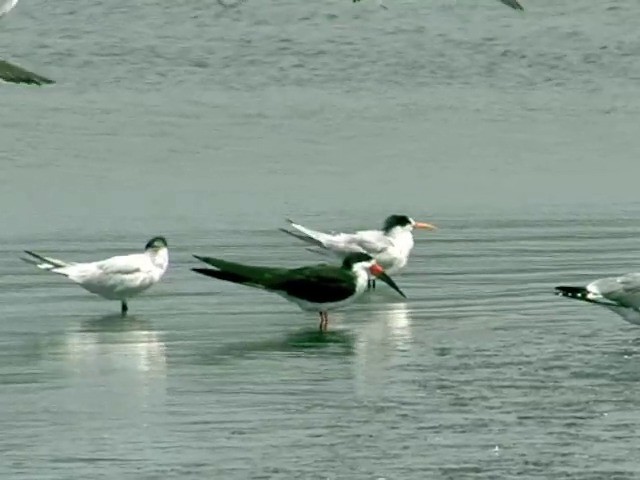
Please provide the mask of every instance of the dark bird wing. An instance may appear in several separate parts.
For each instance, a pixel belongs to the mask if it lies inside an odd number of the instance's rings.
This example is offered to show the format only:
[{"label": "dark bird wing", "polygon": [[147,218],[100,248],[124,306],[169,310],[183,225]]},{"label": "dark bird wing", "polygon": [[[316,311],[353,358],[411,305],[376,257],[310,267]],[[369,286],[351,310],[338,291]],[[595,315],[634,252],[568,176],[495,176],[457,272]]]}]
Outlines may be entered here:
[{"label": "dark bird wing", "polygon": [[524,9],[520,3],[516,0],[498,0],[502,3],[514,9],[519,10],[524,10]]},{"label": "dark bird wing", "polygon": [[287,269],[270,267],[254,266],[227,261],[212,257],[195,255],[193,256],[216,269],[202,268],[193,268],[192,270],[203,275],[235,283],[243,284],[259,288],[264,288],[269,289],[269,287],[275,279],[279,278],[288,271]]},{"label": "dark bird wing", "polygon": [[340,301],[350,297],[355,292],[355,283],[351,272],[335,266],[325,265],[317,265],[292,269],[246,265],[215,258],[195,255],[193,256],[215,268],[193,268],[192,270],[203,275],[218,279],[282,293],[314,303],[323,303]]},{"label": "dark bird wing", "polygon": [[23,68],[0,59],[0,79],[1,79],[7,82],[39,85],[56,83],[54,81],[42,76],[27,70]]},{"label": "dark bird wing", "polygon": [[317,303],[325,303],[341,301],[347,299],[355,293],[355,279],[351,272],[335,266],[325,265],[317,265],[288,270],[287,274],[274,281],[270,288],[307,301]]}]

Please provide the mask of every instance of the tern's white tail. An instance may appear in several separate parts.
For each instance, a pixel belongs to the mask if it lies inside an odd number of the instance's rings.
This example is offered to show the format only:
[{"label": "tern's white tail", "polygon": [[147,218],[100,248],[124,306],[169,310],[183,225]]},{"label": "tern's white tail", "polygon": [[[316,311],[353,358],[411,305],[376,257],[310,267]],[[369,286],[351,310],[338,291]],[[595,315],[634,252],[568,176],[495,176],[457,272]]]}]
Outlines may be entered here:
[{"label": "tern's white tail", "polygon": [[326,248],[325,241],[331,236],[321,232],[309,229],[290,220],[287,220],[292,228],[294,228],[298,232],[293,232],[289,230],[282,228],[279,230],[290,235],[298,239],[317,247]]},{"label": "tern's white tail", "polygon": [[68,263],[61,260],[50,257],[46,257],[38,254],[31,251],[24,251],[29,255],[34,258],[19,257],[25,262],[36,266],[41,269],[55,272],[56,273],[63,273],[61,272],[57,272],[56,269],[67,267],[72,265]]}]

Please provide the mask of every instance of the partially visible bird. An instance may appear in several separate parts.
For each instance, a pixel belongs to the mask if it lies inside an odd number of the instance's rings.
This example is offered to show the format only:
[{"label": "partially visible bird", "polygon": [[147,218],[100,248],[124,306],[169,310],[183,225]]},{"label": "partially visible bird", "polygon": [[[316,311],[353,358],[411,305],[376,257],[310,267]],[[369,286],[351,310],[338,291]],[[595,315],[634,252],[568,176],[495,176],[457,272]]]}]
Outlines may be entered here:
[{"label": "partially visible bird", "polygon": [[127,300],[141,293],[160,281],[167,269],[169,261],[167,240],[162,236],[156,236],[149,240],[145,246],[145,251],[141,253],[112,257],[105,260],[83,263],[70,263],[54,258],[41,255],[31,251],[25,251],[30,257],[21,259],[42,269],[65,276],[88,291],[109,300],[117,300],[121,302],[121,315],[126,316],[128,309]]},{"label": "partially visible bird", "polygon": [[523,11],[524,9],[520,3],[516,0],[498,0],[502,3],[514,9]]},{"label": "partially visible bird", "polygon": [[[378,0],[378,3],[380,7],[384,9],[388,9],[388,7],[384,4],[382,0]],[[353,3],[359,2],[361,0],[353,0]]]},{"label": "partially visible bird", "polygon": [[[325,233],[308,228],[289,220],[290,226],[297,231],[279,229],[283,232],[316,247],[312,252],[330,254],[342,259],[349,253],[362,252],[372,255],[380,265],[390,274],[395,273],[406,265],[414,244],[413,229],[425,229],[434,230],[438,228],[430,223],[418,222],[407,216],[394,214],[386,218],[381,230],[365,230],[352,233]],[[375,277],[367,286],[375,288]]]},{"label": "partially visible bird", "polygon": [[[524,9],[520,3],[516,0],[497,0],[504,4],[514,9],[519,10],[524,10]],[[379,5],[383,8],[387,9],[387,8],[382,2],[382,0],[379,0]],[[356,3],[362,1],[360,0],[353,0],[353,3]]]},{"label": "partially visible bird", "polygon": [[598,279],[591,282],[585,286],[559,286],[555,287],[555,294],[561,296],[586,302],[602,306],[611,310],[619,315],[628,322],[633,324],[640,325],[640,273],[630,273],[617,277],[607,277]]},{"label": "partially visible bird", "polygon": [[17,5],[18,1],[19,0],[0,0],[0,17],[4,16],[5,15]]},{"label": "partially visible bird", "polygon": [[[35,73],[29,71],[23,68],[0,59],[0,79],[8,82],[17,83],[34,84],[38,85],[55,83],[54,81]],[[16,6],[19,0],[0,0],[0,18],[4,16]]]},{"label": "partially visible bird", "polygon": [[215,268],[192,268],[193,271],[206,276],[271,291],[298,305],[302,310],[319,312],[320,318],[320,331],[326,331],[328,326],[328,312],[350,304],[365,290],[369,273],[373,274],[386,283],[405,298],[404,294],[373,257],[365,253],[352,253],[345,256],[341,266],[323,265],[316,265],[290,269],[285,268],[245,265],[216,258],[196,255],[194,257]]}]

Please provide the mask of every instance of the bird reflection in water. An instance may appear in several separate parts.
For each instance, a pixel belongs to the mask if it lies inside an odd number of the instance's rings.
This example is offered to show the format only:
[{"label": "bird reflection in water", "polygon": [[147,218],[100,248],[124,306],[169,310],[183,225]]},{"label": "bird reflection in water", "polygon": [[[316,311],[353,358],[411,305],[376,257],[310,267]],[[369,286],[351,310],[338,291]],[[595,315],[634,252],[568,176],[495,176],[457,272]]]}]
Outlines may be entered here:
[{"label": "bird reflection in water", "polygon": [[390,378],[389,374],[396,364],[402,363],[412,345],[411,319],[410,312],[405,302],[395,304],[381,305],[376,310],[371,312],[367,323],[358,333],[355,345],[355,369],[356,387],[360,395],[369,396],[382,394],[384,384]]},{"label": "bird reflection in water", "polygon": [[119,315],[108,316],[84,321],[77,330],[69,331],[66,336],[64,358],[69,376],[77,387],[93,388],[99,386],[101,390],[111,392],[122,399],[157,396],[165,390],[165,382],[167,366],[166,348],[158,333],[153,330],[150,322],[133,316],[123,318]]},{"label": "bird reflection in water", "polygon": [[[314,328],[291,332],[274,337],[259,340],[229,343],[217,349],[199,355],[199,361],[209,364],[214,363],[219,363],[227,359],[262,357],[266,353],[279,353],[313,355],[352,355],[354,351],[354,344],[355,338],[352,332],[340,329],[334,329],[327,332],[320,332]],[[335,318],[339,318],[338,312]]]}]

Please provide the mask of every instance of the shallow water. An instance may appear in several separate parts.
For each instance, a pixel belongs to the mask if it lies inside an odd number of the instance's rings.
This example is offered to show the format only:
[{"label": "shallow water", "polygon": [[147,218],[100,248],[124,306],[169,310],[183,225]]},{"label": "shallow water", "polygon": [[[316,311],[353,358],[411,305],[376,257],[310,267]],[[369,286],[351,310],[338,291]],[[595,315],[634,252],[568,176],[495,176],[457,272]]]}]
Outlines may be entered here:
[{"label": "shallow water", "polygon": [[[373,2],[250,2],[230,11],[200,0],[187,3],[96,1],[90,3],[21,1],[1,25],[2,56],[57,80],[56,86],[38,89],[1,85],[0,150],[0,440],[2,478],[278,478],[331,479],[514,478],[631,479],[640,474],[636,453],[639,329],[604,309],[553,296],[553,287],[637,270],[638,89],[639,8],[634,1],[557,3],[550,0],[527,1],[524,16],[493,1],[397,1],[383,11]],[[438,224],[437,233],[418,232],[411,262],[395,279],[408,296],[406,302],[383,285],[332,317],[328,335],[317,334],[317,318],[274,295],[194,275],[193,252],[257,264],[295,266],[318,261],[297,242],[277,231],[287,217],[320,230],[374,228],[391,212]],[[164,281],[130,304],[130,318],[119,319],[117,306],[17,260],[24,248],[79,262],[137,250],[156,233],[168,236],[172,262]]]}]

